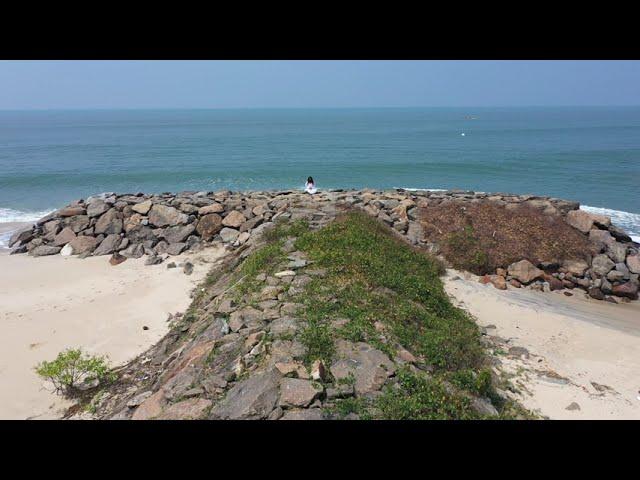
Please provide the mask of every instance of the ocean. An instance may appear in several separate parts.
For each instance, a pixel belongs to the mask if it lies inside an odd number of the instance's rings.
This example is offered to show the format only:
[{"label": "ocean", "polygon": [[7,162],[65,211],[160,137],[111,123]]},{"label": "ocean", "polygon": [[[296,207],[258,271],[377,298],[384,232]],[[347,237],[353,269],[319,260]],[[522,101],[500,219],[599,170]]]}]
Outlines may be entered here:
[{"label": "ocean", "polygon": [[612,216],[613,221],[635,237],[640,237],[640,107],[533,107],[525,108],[429,108],[171,110],[14,111],[0,111],[0,222],[31,221],[73,200],[102,192],[174,192],[188,190],[253,190],[302,188],[307,176],[313,176],[319,188],[377,188],[456,189],[546,195],[579,201],[583,208]]}]

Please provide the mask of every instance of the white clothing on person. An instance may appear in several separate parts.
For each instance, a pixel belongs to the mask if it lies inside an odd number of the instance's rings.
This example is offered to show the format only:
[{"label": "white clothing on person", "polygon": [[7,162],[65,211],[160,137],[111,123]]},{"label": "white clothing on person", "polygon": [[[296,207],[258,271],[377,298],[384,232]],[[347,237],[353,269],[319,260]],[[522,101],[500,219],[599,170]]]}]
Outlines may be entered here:
[{"label": "white clothing on person", "polygon": [[306,182],[305,187],[305,192],[310,194],[314,194],[318,191],[317,190],[314,183],[308,182]]}]

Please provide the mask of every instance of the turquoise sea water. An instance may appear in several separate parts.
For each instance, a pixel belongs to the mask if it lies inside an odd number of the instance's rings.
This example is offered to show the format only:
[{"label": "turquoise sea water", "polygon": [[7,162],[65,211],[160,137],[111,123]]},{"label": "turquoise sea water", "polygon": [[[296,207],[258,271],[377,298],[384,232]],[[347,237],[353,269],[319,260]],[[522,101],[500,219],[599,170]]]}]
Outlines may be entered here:
[{"label": "turquoise sea water", "polygon": [[612,211],[626,228],[640,235],[640,107],[532,108],[319,109],[102,111],[0,111],[0,221],[30,219],[75,199],[99,192],[152,192],[225,189],[242,190],[302,188],[305,178],[312,174],[320,188],[400,187],[444,189],[454,188],[496,192],[529,193],[561,197]]}]

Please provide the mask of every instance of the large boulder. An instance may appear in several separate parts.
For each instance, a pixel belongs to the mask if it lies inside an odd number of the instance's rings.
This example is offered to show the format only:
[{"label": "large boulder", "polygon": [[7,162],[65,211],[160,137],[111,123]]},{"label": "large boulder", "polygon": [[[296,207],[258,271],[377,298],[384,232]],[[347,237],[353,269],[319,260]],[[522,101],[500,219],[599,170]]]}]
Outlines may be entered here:
[{"label": "large boulder", "polygon": [[606,253],[615,263],[620,263],[625,261],[627,249],[627,246],[621,243],[617,242],[613,242],[608,245]]},{"label": "large boulder", "polygon": [[616,242],[615,240],[607,230],[593,229],[589,231],[589,241],[601,251],[609,245]]},{"label": "large boulder", "polygon": [[169,227],[165,229],[163,235],[169,244],[183,242],[195,231],[195,227],[191,224],[187,225],[180,225]]},{"label": "large boulder", "polygon": [[152,204],[151,200],[147,200],[136,204],[131,207],[133,211],[139,214],[143,215],[147,215],[152,206]]},{"label": "large boulder", "polygon": [[201,217],[197,225],[197,231],[204,240],[211,240],[222,228],[222,217],[216,213],[212,213]]},{"label": "large boulder", "polygon": [[337,381],[347,381],[352,375],[355,379],[355,383],[354,388],[357,395],[364,395],[380,389],[384,384],[389,376],[395,373],[395,366],[388,356],[381,351],[374,348],[368,344],[360,342],[355,344],[344,340],[338,340],[336,347],[338,359],[332,364],[330,370],[332,374]]},{"label": "large boulder", "polygon": [[224,227],[220,232],[220,236],[221,238],[224,243],[230,243],[234,241],[238,238],[239,234],[239,231],[232,228]]},{"label": "large boulder", "polygon": [[562,268],[567,272],[571,274],[579,277],[583,276],[586,271],[589,267],[586,261],[579,259],[577,260],[564,260],[562,264]]},{"label": "large boulder", "polygon": [[525,284],[527,284],[534,280],[543,276],[544,272],[536,267],[530,262],[525,259],[518,262],[513,263],[508,266],[508,274],[512,277]]},{"label": "large boulder", "polygon": [[63,246],[73,240],[76,236],[73,230],[69,227],[65,227],[62,231],[55,236],[53,244],[56,246]]},{"label": "large boulder", "polygon": [[636,274],[640,274],[640,254],[635,254],[637,255],[629,255],[626,259],[626,263],[628,268],[630,272]]},{"label": "large boulder", "polygon": [[88,228],[90,223],[89,216],[85,215],[79,215],[77,216],[69,217],[66,222],[66,225],[70,228],[76,233],[78,233]]},{"label": "large boulder", "polygon": [[107,212],[112,206],[100,199],[97,199],[88,204],[86,211],[88,217],[97,217]]},{"label": "large boulder", "polygon": [[111,208],[99,218],[95,225],[95,234],[117,234],[121,233],[123,229],[123,225],[122,214],[115,208]]},{"label": "large boulder", "polygon": [[565,218],[566,222],[583,233],[589,233],[594,225],[594,223],[600,226],[607,227],[611,224],[610,218],[606,216],[589,213],[582,210],[573,210],[568,212]]},{"label": "large boulder", "polygon": [[224,211],[224,206],[221,204],[217,203],[213,203],[213,204],[205,206],[199,208],[198,213],[201,216],[207,215],[213,213],[220,213]]},{"label": "large boulder", "polygon": [[323,392],[322,388],[315,385],[315,384],[308,380],[293,378],[285,378],[281,380],[279,405],[285,407],[307,407]]},{"label": "large boulder", "polygon": [[634,282],[630,281],[623,284],[614,286],[612,290],[613,295],[621,297],[625,297],[634,300],[638,299],[638,284]]},{"label": "large boulder", "polygon": [[33,227],[29,225],[29,227],[16,231],[10,238],[8,245],[10,247],[16,244],[21,244],[29,242],[33,237]]},{"label": "large boulder", "polygon": [[58,246],[44,245],[39,245],[29,251],[29,255],[37,257],[37,256],[41,256],[54,255],[59,253],[62,248]]},{"label": "large boulder", "polygon": [[119,234],[109,234],[100,244],[93,252],[94,256],[106,255],[115,252],[119,246],[121,242],[121,238]]},{"label": "large boulder", "polygon": [[605,254],[601,254],[594,257],[591,268],[592,272],[596,274],[599,277],[603,277],[607,275],[609,271],[610,271],[615,267],[615,263]]},{"label": "large boulder", "polygon": [[210,415],[210,419],[265,419],[276,406],[279,398],[279,385],[281,374],[274,368],[251,376],[239,382],[229,390],[225,398],[212,409]]},{"label": "large boulder", "polygon": [[154,204],[149,211],[148,217],[151,224],[158,227],[162,227],[187,224],[189,220],[189,216],[181,212],[176,208],[159,204]]},{"label": "large boulder", "polygon": [[62,217],[69,217],[79,215],[84,215],[86,212],[85,208],[80,206],[69,206],[62,209],[57,212],[57,216]]},{"label": "large boulder", "polygon": [[236,210],[232,210],[222,221],[222,225],[228,227],[234,228],[236,229],[240,227],[247,219],[244,214]]},{"label": "large boulder", "polygon": [[93,252],[97,245],[98,241],[95,237],[89,236],[77,236],[68,244],[72,249],[72,254],[75,255]]},{"label": "large boulder", "polygon": [[158,420],[172,419],[179,420],[185,420],[200,419],[212,403],[211,401],[203,398],[192,398],[178,402],[167,407],[163,410],[162,414],[157,417]]}]

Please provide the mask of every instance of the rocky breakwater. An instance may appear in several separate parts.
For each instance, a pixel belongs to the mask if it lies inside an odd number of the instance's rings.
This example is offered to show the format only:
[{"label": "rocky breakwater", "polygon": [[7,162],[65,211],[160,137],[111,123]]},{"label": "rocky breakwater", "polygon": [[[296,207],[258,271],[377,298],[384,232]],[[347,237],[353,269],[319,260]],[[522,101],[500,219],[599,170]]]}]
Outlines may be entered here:
[{"label": "rocky breakwater", "polygon": [[77,255],[83,258],[89,256],[112,255],[112,264],[117,264],[127,258],[137,258],[148,255],[147,264],[159,264],[169,256],[178,255],[185,251],[199,248],[215,240],[236,247],[245,243],[253,233],[261,231],[265,223],[269,223],[281,216],[290,217],[284,212],[290,204],[286,199],[289,192],[255,192],[245,194],[222,191],[218,192],[184,192],[176,195],[172,194],[149,195],[141,194],[103,194],[74,202],[36,222],[32,227],[16,232],[10,240],[11,254],[26,253],[33,256],[56,255]]},{"label": "rocky breakwater", "polygon": [[357,207],[388,225],[406,241],[439,255],[439,245],[425,237],[425,225],[430,207],[449,204],[476,205],[486,203],[500,206],[517,216],[520,207],[529,207],[548,217],[560,217],[587,238],[591,246],[581,259],[573,260],[546,259],[533,263],[526,257],[496,269],[495,274],[486,275],[480,280],[501,289],[526,287],[542,291],[581,288],[593,298],[617,302],[637,299],[640,269],[640,247],[624,231],[612,224],[610,218],[581,211],[578,203],[555,198],[528,195],[494,194],[466,191],[408,191],[400,189],[384,191],[364,190],[327,190],[314,196],[292,191],[248,192],[188,192],[155,195],[135,194],[104,194],[77,201],[39,220],[33,227],[15,233],[10,240],[11,253],[27,253],[34,256],[61,254],[81,256],[112,255],[112,264],[147,255],[147,265],[162,263],[168,256],[203,247],[211,242],[221,242],[232,248],[241,247],[280,219],[308,218],[323,222],[331,220],[340,208]]}]

